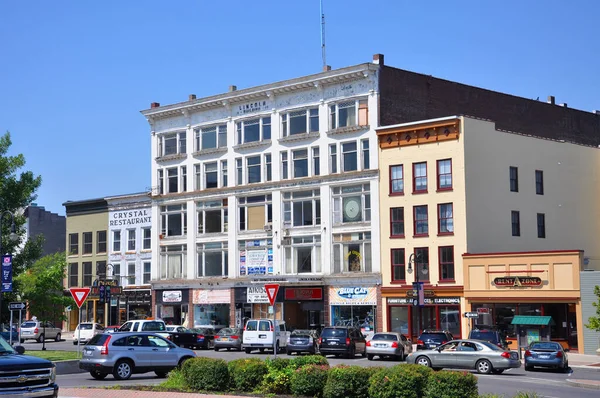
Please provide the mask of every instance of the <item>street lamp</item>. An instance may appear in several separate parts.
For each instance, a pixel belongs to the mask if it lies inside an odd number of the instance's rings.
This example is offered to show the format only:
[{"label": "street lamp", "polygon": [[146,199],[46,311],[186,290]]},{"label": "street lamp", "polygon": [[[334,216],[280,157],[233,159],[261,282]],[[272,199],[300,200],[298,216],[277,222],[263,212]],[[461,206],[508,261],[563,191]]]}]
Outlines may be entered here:
[{"label": "street lamp", "polygon": [[[409,256],[408,267],[408,273],[412,272],[412,266],[414,263],[415,273],[415,284],[419,284],[419,264],[422,264],[422,268],[421,272],[425,275],[428,275],[427,263],[422,263],[423,255],[422,251],[417,253],[413,253]],[[417,319],[417,323],[419,333],[421,329],[421,305],[418,305],[417,314],[418,314]]]},{"label": "street lamp", "polygon": [[[14,214],[6,209],[0,216],[0,255],[4,255],[2,247],[2,233],[3,231],[2,222],[6,215],[10,215],[11,224],[9,238],[11,242],[16,242],[19,236],[16,232],[16,225],[14,219]],[[1,320],[3,318],[1,317],[2,301],[3,292],[0,291],[0,325],[4,325]]]},{"label": "street lamp", "polygon": [[[114,270],[114,265],[110,263],[109,263],[105,265],[104,272],[100,275],[100,279],[104,281],[104,280],[111,279],[112,281]],[[111,325],[111,306],[112,294],[108,294],[109,299],[104,301],[107,302],[108,306],[108,322],[107,327]],[[110,270],[110,278],[107,278],[108,272],[109,268]],[[109,291],[110,293],[111,286],[108,286]],[[106,294],[105,292],[105,296],[106,298]],[[106,285],[105,288],[106,290]]]}]

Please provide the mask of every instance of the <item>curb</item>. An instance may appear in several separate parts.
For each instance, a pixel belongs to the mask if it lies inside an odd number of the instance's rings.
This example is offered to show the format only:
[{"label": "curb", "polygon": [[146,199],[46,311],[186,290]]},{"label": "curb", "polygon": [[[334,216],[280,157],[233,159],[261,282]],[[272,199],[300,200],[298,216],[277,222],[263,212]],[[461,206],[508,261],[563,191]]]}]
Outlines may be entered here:
[{"label": "curb", "polygon": [[567,384],[571,384],[571,385],[583,388],[600,390],[600,384],[590,384],[589,381],[585,380],[570,379],[566,379]]},{"label": "curb", "polygon": [[59,375],[79,373],[84,373],[83,369],[79,369],[79,360],[66,360],[64,361],[57,361],[53,362],[56,367],[56,374]]},{"label": "curb", "polygon": [[570,368],[580,369],[584,369],[594,371],[596,371],[600,372],[600,367],[596,366],[584,365],[569,365]]}]

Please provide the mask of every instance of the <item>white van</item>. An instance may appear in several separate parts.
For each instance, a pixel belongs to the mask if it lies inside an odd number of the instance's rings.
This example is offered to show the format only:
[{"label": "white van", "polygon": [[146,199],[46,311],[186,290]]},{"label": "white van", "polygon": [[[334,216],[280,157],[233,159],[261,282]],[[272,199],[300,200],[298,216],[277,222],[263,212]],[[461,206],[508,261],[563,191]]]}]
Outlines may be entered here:
[{"label": "white van", "polygon": [[99,334],[104,332],[104,327],[98,323],[86,322],[81,322],[76,328],[74,332],[73,339],[73,343],[74,345],[87,343],[94,335]]},{"label": "white van", "polygon": [[286,329],[286,326],[284,321],[266,319],[251,319],[246,322],[243,334],[243,339],[242,346],[248,355],[253,349],[259,349],[260,353],[267,349],[272,350],[275,341],[277,351],[283,350],[286,346],[289,333]]}]

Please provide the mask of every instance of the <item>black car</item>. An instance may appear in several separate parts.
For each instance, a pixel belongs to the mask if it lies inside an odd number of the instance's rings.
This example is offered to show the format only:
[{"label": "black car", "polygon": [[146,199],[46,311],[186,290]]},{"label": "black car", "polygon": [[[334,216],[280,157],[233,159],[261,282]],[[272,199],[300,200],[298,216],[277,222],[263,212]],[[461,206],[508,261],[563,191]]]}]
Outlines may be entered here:
[{"label": "black car", "polygon": [[287,355],[292,355],[294,352],[299,353],[303,352],[307,352],[311,354],[316,354],[318,351],[318,340],[319,336],[315,330],[306,330],[298,329],[291,332],[287,342],[286,349]]},{"label": "black car", "polygon": [[354,358],[357,353],[361,353],[362,357],[366,357],[366,340],[359,329],[353,327],[341,326],[337,326],[335,327],[326,327],[323,329],[319,338],[319,350],[321,354],[325,356],[329,354],[333,354],[337,356],[344,355],[348,358]]},{"label": "black car", "polygon": [[196,341],[195,348],[214,349],[215,330],[211,328],[193,328],[189,330],[196,334]]},{"label": "black car", "polygon": [[491,329],[481,329],[477,328],[472,330],[469,334],[469,339],[481,340],[490,342],[505,350],[509,349],[508,348],[508,343],[504,337],[503,339],[503,333],[497,330]]},{"label": "black car", "polygon": [[424,330],[418,338],[417,343],[417,350],[424,350],[433,349],[454,339],[451,333],[447,331],[437,330]]}]

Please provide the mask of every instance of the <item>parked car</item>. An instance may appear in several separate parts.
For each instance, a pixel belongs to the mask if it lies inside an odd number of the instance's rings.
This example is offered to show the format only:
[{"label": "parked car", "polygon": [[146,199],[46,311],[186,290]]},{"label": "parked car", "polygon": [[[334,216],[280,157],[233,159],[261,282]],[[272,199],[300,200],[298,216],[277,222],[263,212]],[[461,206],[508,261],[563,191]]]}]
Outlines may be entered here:
[{"label": "parked car", "polygon": [[437,330],[425,329],[417,339],[417,345],[416,349],[419,350],[433,349],[454,339],[450,331]]},{"label": "parked car", "polygon": [[239,328],[222,328],[216,335],[214,339],[214,350],[218,351],[222,348],[229,350],[233,348],[238,351],[241,351],[242,347],[243,335],[243,329]]},{"label": "parked car", "polygon": [[22,343],[26,340],[33,339],[40,343],[44,342],[45,340],[52,339],[56,341],[61,341],[61,329],[56,327],[50,322],[44,322],[37,320],[29,320],[21,323],[21,337],[20,342]]},{"label": "parked car", "polygon": [[154,371],[158,377],[165,377],[169,371],[179,366],[186,360],[196,356],[194,351],[176,346],[175,344],[156,334],[143,332],[120,332],[109,334],[96,334],[82,349],[83,356],[79,363],[79,368],[89,372],[92,377],[98,380],[104,379],[108,374],[112,374],[116,380],[128,380],[132,374]]},{"label": "parked car", "polygon": [[0,331],[0,336],[6,340],[6,341],[11,342],[11,340],[13,344],[19,341],[19,335],[18,330],[16,326],[12,326],[11,330],[9,333],[9,329],[5,327],[3,327],[1,333]]},{"label": "parked car", "polygon": [[374,356],[378,356],[381,358],[387,358],[398,359],[403,361],[408,354],[412,353],[412,343],[403,335],[399,333],[385,332],[387,333],[376,333],[372,338],[372,339],[366,342],[366,350],[368,359],[373,360]]},{"label": "parked car", "polygon": [[194,345],[196,348],[211,349],[214,347],[215,335],[214,329],[210,328],[194,328],[189,331],[195,334],[194,339],[196,343]]},{"label": "parked car", "polygon": [[544,342],[538,341],[530,344],[529,348],[525,351],[524,360],[524,366],[526,371],[532,370],[536,367],[554,368],[565,372],[569,371],[568,357],[567,355],[568,349],[564,349],[560,343],[545,341]]},{"label": "parked car", "polygon": [[289,333],[286,329],[286,325],[284,321],[265,319],[251,319],[246,322],[246,324],[243,335],[243,348],[248,355],[254,349],[258,348],[260,352],[264,352],[265,349],[273,350],[275,344],[275,350],[278,351],[285,348],[287,344],[287,338]]},{"label": "parked car", "polygon": [[163,320],[133,320],[125,322],[119,329],[118,332],[153,332],[165,338],[169,337],[169,333],[167,332],[166,325]]},{"label": "parked car", "polygon": [[5,397],[57,397],[59,388],[55,381],[56,375],[56,369],[53,363],[45,359],[27,355],[22,355],[26,352],[23,346],[11,347],[9,343],[2,338],[0,338],[0,372],[2,379],[0,386],[0,396]]},{"label": "parked car", "polygon": [[359,329],[347,326],[337,326],[333,327],[325,327],[322,331],[318,341],[319,343],[319,350],[322,355],[334,354],[336,356],[344,355],[348,358],[354,358],[356,353],[360,353],[364,358],[367,354],[366,349],[366,340]]},{"label": "parked car", "polygon": [[497,330],[493,329],[485,328],[477,328],[470,331],[468,338],[471,339],[488,341],[506,350],[508,349],[508,343],[501,332]]},{"label": "parked car", "polygon": [[421,350],[411,353],[406,360],[408,364],[418,364],[430,367],[436,370],[445,368],[475,369],[479,373],[487,374],[491,373],[498,374],[509,368],[519,368],[521,365],[517,352],[503,350],[496,345],[486,341],[464,339],[466,340],[453,340],[442,345],[434,349],[426,350]]},{"label": "parked car", "polygon": [[102,333],[104,332],[104,327],[98,323],[86,322],[78,324],[74,332],[73,339],[73,344],[77,345],[78,343],[83,344],[87,343],[95,334]]},{"label": "parked car", "polygon": [[111,333],[119,331],[120,325],[112,325],[110,326],[109,326],[104,329],[104,333]]},{"label": "parked car", "polygon": [[185,327],[181,325],[166,325],[166,330],[170,332],[178,332],[180,333],[188,331],[189,330]]},{"label": "parked car", "polygon": [[314,330],[297,329],[297,330],[292,331],[287,341],[286,347],[286,351],[287,355],[291,355],[295,353],[307,352],[311,354],[318,354],[318,340],[319,336],[317,332]]}]

